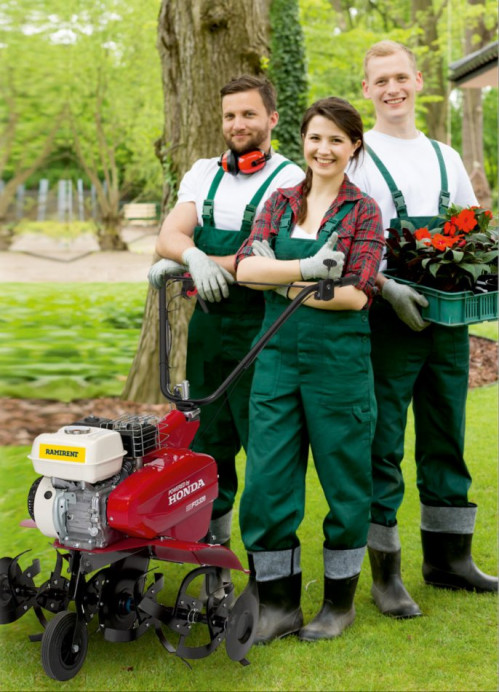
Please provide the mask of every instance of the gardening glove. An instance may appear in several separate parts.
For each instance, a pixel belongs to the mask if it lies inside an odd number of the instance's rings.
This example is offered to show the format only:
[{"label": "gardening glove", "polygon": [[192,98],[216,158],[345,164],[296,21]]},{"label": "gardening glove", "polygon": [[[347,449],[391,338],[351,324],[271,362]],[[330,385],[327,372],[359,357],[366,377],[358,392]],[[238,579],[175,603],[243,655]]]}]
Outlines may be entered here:
[{"label": "gardening glove", "polygon": [[[275,254],[273,250],[270,246],[267,240],[260,241],[258,240],[254,240],[252,246],[253,254],[257,256],[267,257],[271,259],[275,259]],[[288,296],[289,286],[288,285],[284,286],[279,286],[273,289],[275,292],[285,298],[289,297]]]},{"label": "gardening glove", "polygon": [[168,277],[174,275],[182,275],[188,271],[187,267],[169,259],[161,259],[151,266],[148,273],[148,279],[150,284],[153,288],[160,289],[165,283]]},{"label": "gardening glove", "polygon": [[275,259],[275,254],[268,241],[266,240],[261,241],[255,240],[252,244],[252,250],[253,254],[257,256],[266,257],[271,259]]},{"label": "gardening glove", "polygon": [[386,299],[393,307],[398,317],[414,331],[421,331],[427,327],[430,323],[423,320],[420,312],[417,306],[428,307],[429,303],[425,297],[409,286],[397,282],[393,279],[389,279],[384,284],[381,291],[382,297]]},{"label": "gardening glove", "polygon": [[[343,252],[334,251],[334,247],[337,241],[338,235],[335,231],[316,254],[310,257],[300,260],[300,269],[303,280],[322,279],[326,278],[337,279],[341,277],[345,257]],[[333,260],[336,264],[329,269],[323,260]]]},{"label": "gardening glove", "polygon": [[195,247],[192,247],[185,250],[182,255],[182,260],[187,266],[198,292],[201,298],[210,302],[220,302],[222,297],[227,298],[229,294],[228,284],[232,284],[235,280],[233,276],[229,272],[212,260],[201,250]]}]

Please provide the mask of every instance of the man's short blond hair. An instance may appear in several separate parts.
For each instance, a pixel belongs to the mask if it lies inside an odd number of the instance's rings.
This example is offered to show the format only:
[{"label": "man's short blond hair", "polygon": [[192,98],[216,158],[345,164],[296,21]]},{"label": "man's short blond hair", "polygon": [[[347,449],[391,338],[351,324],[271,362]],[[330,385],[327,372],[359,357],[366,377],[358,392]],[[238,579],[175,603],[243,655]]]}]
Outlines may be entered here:
[{"label": "man's short blond hair", "polygon": [[398,52],[406,53],[415,72],[417,71],[416,57],[412,51],[404,45],[395,41],[389,40],[383,40],[373,45],[366,53],[364,59],[364,70],[365,78],[368,78],[367,70],[369,60],[374,57],[385,57]]}]

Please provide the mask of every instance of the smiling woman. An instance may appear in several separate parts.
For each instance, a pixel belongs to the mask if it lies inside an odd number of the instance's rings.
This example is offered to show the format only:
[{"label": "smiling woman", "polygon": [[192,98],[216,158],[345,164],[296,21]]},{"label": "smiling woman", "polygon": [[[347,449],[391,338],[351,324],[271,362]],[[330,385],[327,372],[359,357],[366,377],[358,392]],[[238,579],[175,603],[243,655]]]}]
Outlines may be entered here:
[{"label": "smiling woman", "polygon": [[[362,148],[363,132],[360,114],[345,100],[333,97],[314,103],[304,114],[301,127],[307,170],[304,183],[294,188],[277,190],[268,200],[249,237],[236,256],[238,281],[258,282],[252,288],[265,290],[265,314],[261,333],[266,331],[303,287],[303,282],[327,278],[340,281],[329,300],[306,299],[259,356],[256,364],[250,403],[250,431],[247,458],[246,485],[241,499],[240,522],[242,535],[260,598],[260,619],[255,641],[262,644],[298,631],[302,641],[337,638],[355,619],[353,602],[366,543],[371,490],[370,441],[374,426],[375,408],[369,352],[368,306],[382,253],[383,234],[378,206],[349,181],[344,171],[351,158],[357,158]],[[328,509],[324,522],[324,602],[317,616],[304,627],[301,605],[300,543],[297,534],[304,512],[304,492],[309,440]]]}]

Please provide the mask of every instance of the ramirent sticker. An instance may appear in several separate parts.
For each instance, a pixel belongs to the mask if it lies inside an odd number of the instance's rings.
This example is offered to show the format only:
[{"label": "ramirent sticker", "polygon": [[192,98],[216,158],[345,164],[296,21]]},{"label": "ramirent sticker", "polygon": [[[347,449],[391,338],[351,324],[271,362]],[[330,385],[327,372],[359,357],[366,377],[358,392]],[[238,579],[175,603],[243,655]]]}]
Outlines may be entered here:
[{"label": "ramirent sticker", "polygon": [[85,458],[86,448],[82,447],[75,447],[56,445],[44,444],[40,444],[39,457],[43,459],[74,462],[79,463],[85,463]]}]

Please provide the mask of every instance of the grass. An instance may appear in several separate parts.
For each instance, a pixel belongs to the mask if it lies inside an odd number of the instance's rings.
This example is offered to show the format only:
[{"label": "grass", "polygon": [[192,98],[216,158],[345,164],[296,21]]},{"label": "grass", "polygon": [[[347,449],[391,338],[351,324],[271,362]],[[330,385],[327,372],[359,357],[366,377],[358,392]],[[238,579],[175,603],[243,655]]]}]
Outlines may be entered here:
[{"label": "grass", "polygon": [[14,233],[19,236],[28,233],[40,235],[55,239],[64,241],[73,240],[83,234],[96,234],[96,227],[95,223],[88,221],[57,222],[53,220],[47,221],[36,221],[28,219],[22,219],[14,228]]},{"label": "grass", "polygon": [[[415,484],[413,420],[409,420],[405,460],[406,496],[399,514],[400,533],[403,547],[403,572],[406,585],[425,613],[425,617],[398,623],[380,615],[371,600],[369,566],[366,557],[356,597],[357,619],[338,641],[303,644],[292,637],[265,647],[254,647],[247,655],[252,664],[245,668],[230,660],[222,647],[209,657],[192,663],[191,670],[178,658],[168,655],[151,632],[129,644],[107,643],[91,628],[87,658],[78,676],[64,684],[45,677],[40,660],[40,644],[28,641],[28,635],[42,631],[33,612],[0,629],[0,689],[5,690],[479,690],[497,690],[497,599],[492,595],[454,593],[426,587],[422,581],[419,530],[419,504]],[[125,284],[3,284],[0,339],[0,396],[22,396],[70,400],[85,397],[119,395],[134,354],[141,325],[146,286]],[[472,551],[479,567],[490,574],[497,571],[497,385],[469,391],[467,415],[466,458],[473,477],[470,499],[480,506]],[[26,494],[35,477],[26,447],[0,447],[0,508],[2,519],[0,556],[11,556],[31,548],[33,552],[21,559],[24,567],[39,557],[42,570],[35,583],[45,581],[53,567],[54,553],[50,539],[33,530],[18,527],[26,515]],[[302,604],[306,621],[316,615],[322,596],[322,521],[327,509],[312,463],[307,478],[307,510],[301,529],[303,577]],[[154,568],[166,576],[162,600],[171,606],[182,578],[191,567],[156,561]],[[497,339],[497,322],[472,326],[471,333]],[[235,518],[233,548],[244,564],[246,562]],[[237,594],[243,590],[247,578],[242,573],[232,572]],[[244,457],[238,459],[239,477],[244,478]]]},{"label": "grass", "polygon": [[120,395],[136,350],[140,332],[147,289],[147,284],[54,284],[35,283],[31,284],[3,284],[0,325],[0,396],[28,398],[48,398],[69,401],[76,399]]},{"label": "grass", "polygon": [[[420,572],[419,507],[415,484],[412,424],[408,424],[407,457],[404,463],[407,488],[399,519],[403,553],[403,569],[406,585],[425,613],[425,617],[399,623],[380,615],[371,601],[369,570],[366,557],[356,597],[357,618],[353,626],[337,641],[302,644],[292,637],[265,647],[253,647],[248,655],[252,665],[243,667],[229,659],[222,647],[209,657],[192,663],[191,671],[182,662],[164,651],[151,632],[132,644],[107,643],[91,630],[88,654],[82,670],[71,682],[57,683],[46,677],[40,663],[40,643],[30,643],[27,636],[41,630],[33,612],[14,623],[1,628],[2,661],[0,689],[13,690],[335,690],[492,690],[497,688],[497,601],[495,596],[443,591],[424,586]],[[467,460],[474,479],[470,498],[480,506],[474,540],[474,557],[480,569],[495,574],[497,559],[497,434],[497,389],[495,385],[471,391],[468,399]],[[28,448],[2,448],[2,489],[0,505],[4,533],[0,539],[0,555],[13,555],[31,547],[33,552],[22,560],[25,567],[33,556],[41,559],[42,571],[36,583],[45,579],[53,566],[54,552],[49,546],[50,540],[34,530],[19,528],[17,523],[26,516],[26,492],[35,476],[27,458]],[[313,617],[320,604],[322,592],[322,519],[327,510],[312,463],[307,478],[307,512],[300,531],[302,545],[303,587],[302,603],[306,621]],[[156,561],[155,569],[166,574],[164,602],[171,605],[187,566]],[[235,552],[245,562],[236,520],[233,543]],[[233,572],[237,593],[242,592],[246,579],[243,574]],[[239,458],[239,476],[243,477],[244,458]]]},{"label": "grass", "polygon": [[[2,284],[2,296],[0,318],[0,396],[28,398],[47,398],[69,401],[76,399],[120,395],[137,347],[142,321],[147,285],[122,283],[62,284],[39,283],[27,284]],[[486,322],[471,326],[470,332],[479,336],[498,339],[497,322]]]},{"label": "grass", "polygon": [[491,321],[470,325],[469,332],[470,330],[470,334],[480,337],[497,340],[498,338],[498,324],[497,320],[495,321]]}]

